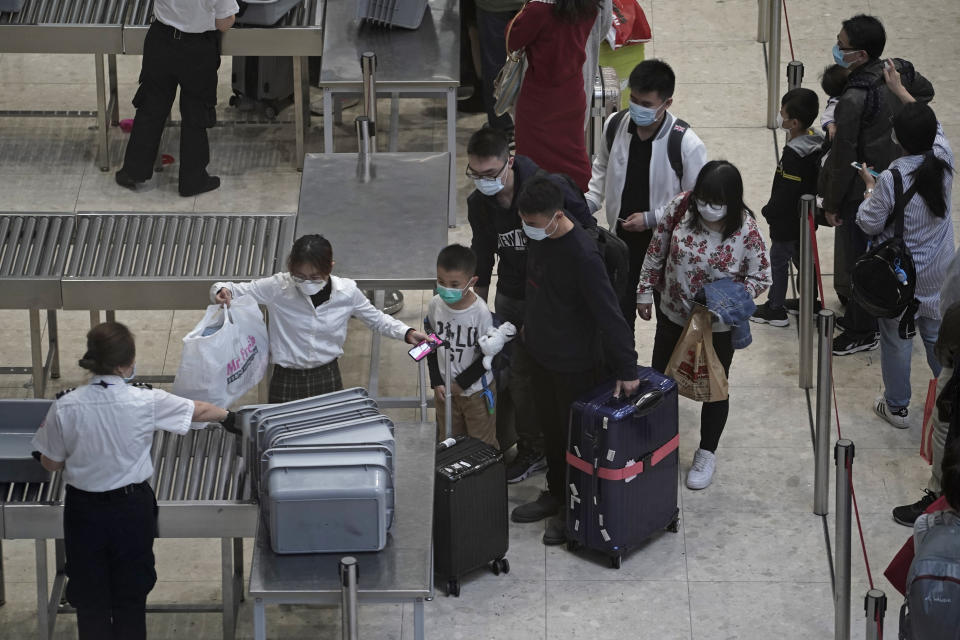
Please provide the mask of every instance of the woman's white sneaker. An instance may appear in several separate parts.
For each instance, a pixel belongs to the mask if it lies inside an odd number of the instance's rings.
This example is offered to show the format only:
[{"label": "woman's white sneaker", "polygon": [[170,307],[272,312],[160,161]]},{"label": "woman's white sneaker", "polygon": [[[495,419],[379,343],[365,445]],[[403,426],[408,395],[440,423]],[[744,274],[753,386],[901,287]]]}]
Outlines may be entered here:
[{"label": "woman's white sneaker", "polygon": [[696,490],[704,489],[710,485],[716,468],[716,454],[708,451],[698,448],[695,454],[692,466],[688,474],[686,483],[688,488]]}]

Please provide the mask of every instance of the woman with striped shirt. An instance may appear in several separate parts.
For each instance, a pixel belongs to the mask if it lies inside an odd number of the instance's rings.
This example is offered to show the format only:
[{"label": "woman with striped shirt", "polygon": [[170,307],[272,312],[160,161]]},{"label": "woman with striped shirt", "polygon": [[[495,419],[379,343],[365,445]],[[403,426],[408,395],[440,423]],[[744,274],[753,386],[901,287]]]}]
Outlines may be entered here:
[{"label": "woman with striped shirt", "polygon": [[[932,351],[940,329],[939,293],[948,265],[954,254],[954,235],[950,212],[954,157],[935,114],[928,105],[916,102],[900,82],[899,74],[888,60],[884,67],[887,87],[906,104],[893,119],[894,139],[906,152],[875,179],[864,169],[861,173],[867,188],[856,217],[859,227],[878,244],[893,236],[894,224],[886,224],[894,208],[894,189],[891,169],[897,168],[902,176],[905,195],[915,187],[915,192],[904,205],[904,240],[913,257],[917,274],[916,296],[920,305],[915,323],[926,350],[927,361],[935,378],[940,375],[941,366]],[[874,412],[896,428],[907,428],[908,407],[911,395],[910,377],[912,340],[900,339],[898,332],[899,319],[879,318],[878,322],[881,336],[881,366],[885,393],[874,402]]]}]

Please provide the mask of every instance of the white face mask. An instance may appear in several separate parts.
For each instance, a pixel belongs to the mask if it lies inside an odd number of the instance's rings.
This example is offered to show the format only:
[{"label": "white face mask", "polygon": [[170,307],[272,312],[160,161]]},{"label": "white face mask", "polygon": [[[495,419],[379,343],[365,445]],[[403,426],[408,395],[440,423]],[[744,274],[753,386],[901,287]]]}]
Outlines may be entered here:
[{"label": "white face mask", "polygon": [[318,293],[326,286],[327,282],[326,280],[308,280],[306,281],[302,281],[296,282],[297,288],[303,293],[309,297]]},{"label": "white face mask", "polygon": [[701,216],[708,222],[716,222],[725,218],[727,214],[727,205],[713,205],[698,199],[696,201],[697,208]]},{"label": "white face mask", "polygon": [[554,225],[552,230],[548,230],[551,225],[550,223],[544,228],[533,227],[521,219],[522,228],[525,235],[532,240],[539,241],[547,238],[559,228],[559,218],[553,221]]},{"label": "white face mask", "polygon": [[486,196],[493,196],[502,191],[505,185],[503,183],[500,177],[495,178],[484,178],[474,179],[475,188]]}]

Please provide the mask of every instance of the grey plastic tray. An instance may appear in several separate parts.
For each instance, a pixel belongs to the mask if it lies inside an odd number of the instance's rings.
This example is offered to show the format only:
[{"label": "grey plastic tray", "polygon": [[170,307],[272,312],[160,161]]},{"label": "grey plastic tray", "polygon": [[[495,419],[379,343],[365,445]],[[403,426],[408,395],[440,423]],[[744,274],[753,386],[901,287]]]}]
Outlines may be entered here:
[{"label": "grey plastic tray", "polygon": [[380,551],[385,547],[394,502],[393,483],[385,450],[372,447],[349,447],[336,450],[293,449],[276,451],[269,456],[265,481],[271,547],[277,554]]},{"label": "grey plastic tray", "polygon": [[272,438],[281,433],[313,426],[352,422],[382,417],[376,408],[363,403],[371,401],[360,401],[356,403],[345,403],[336,407],[315,409],[267,418],[259,423],[257,440],[262,449],[267,448]]},{"label": "grey plastic tray", "polygon": [[45,418],[53,401],[44,399],[0,399],[0,482],[31,483],[47,482],[51,475],[31,455],[32,449],[31,440]]},{"label": "grey plastic tray", "polygon": [[243,15],[237,17],[236,22],[242,24],[248,24],[262,26],[270,26],[274,25],[281,20],[281,18],[293,8],[304,1],[302,0],[248,0],[247,8]]}]

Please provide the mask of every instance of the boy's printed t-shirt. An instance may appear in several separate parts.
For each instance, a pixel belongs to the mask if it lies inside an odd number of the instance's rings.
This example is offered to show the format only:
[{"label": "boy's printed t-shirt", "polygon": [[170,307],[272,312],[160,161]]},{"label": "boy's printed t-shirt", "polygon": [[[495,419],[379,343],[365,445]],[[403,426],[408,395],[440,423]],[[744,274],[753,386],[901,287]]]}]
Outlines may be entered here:
[{"label": "boy's printed t-shirt", "polygon": [[[492,316],[485,302],[478,295],[470,306],[461,310],[453,309],[445,303],[436,294],[429,303],[427,316],[434,333],[441,339],[448,338],[452,346],[453,355],[452,374],[454,379],[482,356],[478,339],[493,325]],[[449,356],[445,347],[437,349],[438,362],[442,378],[446,373],[446,360]],[[464,391],[464,395],[469,396],[483,390],[482,379],[477,381]],[[444,379],[445,385],[450,383]]]}]

